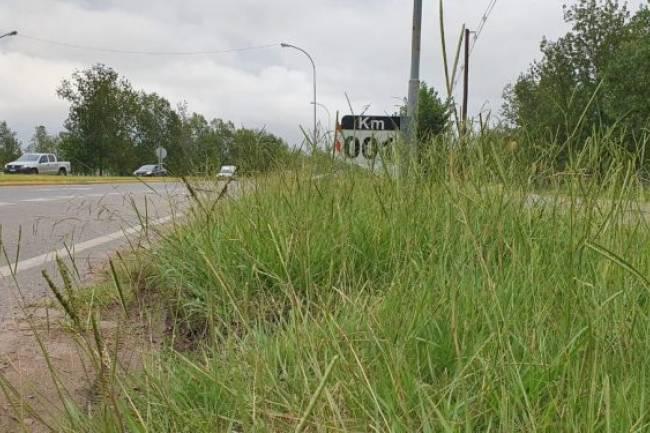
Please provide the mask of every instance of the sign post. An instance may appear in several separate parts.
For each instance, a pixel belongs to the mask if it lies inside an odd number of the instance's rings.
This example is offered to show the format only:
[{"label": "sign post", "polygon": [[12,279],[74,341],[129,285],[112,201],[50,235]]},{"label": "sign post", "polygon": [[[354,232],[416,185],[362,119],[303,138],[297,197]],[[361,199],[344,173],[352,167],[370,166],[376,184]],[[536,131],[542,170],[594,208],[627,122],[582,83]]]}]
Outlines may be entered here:
[{"label": "sign post", "polygon": [[163,160],[166,159],[167,155],[167,152],[165,148],[159,146],[156,150],[156,155],[158,158],[158,164],[161,165],[162,165]]},{"label": "sign post", "polygon": [[393,148],[398,139],[401,123],[400,116],[371,116],[367,115],[353,116],[343,116],[341,123],[337,128],[337,138],[335,148],[336,154],[344,159],[368,168],[374,168],[378,158],[385,162],[393,153]]}]

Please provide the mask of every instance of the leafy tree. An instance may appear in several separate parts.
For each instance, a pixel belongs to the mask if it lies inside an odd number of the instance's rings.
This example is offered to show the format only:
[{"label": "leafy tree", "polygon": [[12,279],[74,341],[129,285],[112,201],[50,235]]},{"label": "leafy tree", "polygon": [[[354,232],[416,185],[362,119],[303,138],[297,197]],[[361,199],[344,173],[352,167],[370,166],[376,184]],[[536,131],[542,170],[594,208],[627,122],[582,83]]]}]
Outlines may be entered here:
[{"label": "leafy tree", "polygon": [[60,143],[57,137],[49,135],[46,130],[45,126],[41,125],[36,127],[29,146],[27,147],[27,151],[37,153],[51,153],[58,154],[58,148]]},{"label": "leafy tree", "polygon": [[232,145],[228,150],[226,162],[231,162],[239,166],[241,171],[246,172],[265,172],[271,170],[279,163],[285,160],[288,155],[288,148],[284,142],[279,138],[262,130],[256,130],[241,128],[236,131],[234,135]]},{"label": "leafy tree", "polygon": [[168,167],[173,173],[185,174],[186,168],[184,162],[187,156],[183,149],[179,146],[182,132],[182,121],[180,117],[173,109],[167,100],[154,93],[148,94],[144,92],[140,92],[137,97],[135,125],[133,133],[134,159],[126,164],[129,171],[135,170],[136,166],[158,160],[154,152],[159,146],[164,148],[169,152],[166,161],[173,161]]},{"label": "leafy tree", "polygon": [[224,164],[233,159],[233,151],[236,141],[235,137],[237,129],[233,123],[229,121],[225,121],[221,119],[213,119],[211,123],[211,127],[220,138],[219,141],[219,160]]},{"label": "leafy tree", "polygon": [[616,52],[612,53],[606,68],[606,72],[603,85],[603,96],[605,109],[615,122],[620,122],[632,139],[631,142],[641,134],[647,131],[648,120],[650,119],[650,84],[648,80],[648,71],[650,71],[650,10],[642,9],[632,19],[628,26],[625,35]]},{"label": "leafy tree", "polygon": [[0,164],[3,165],[16,159],[21,155],[21,146],[16,137],[16,133],[10,129],[5,121],[1,121],[0,124]]},{"label": "leafy tree", "polygon": [[221,148],[221,140],[219,136],[205,117],[201,114],[193,113],[191,117],[185,121],[186,134],[189,134],[190,140],[187,149],[189,155],[188,160],[192,167],[191,171],[203,173],[209,173],[215,170],[220,164]]},{"label": "leafy tree", "polygon": [[72,103],[65,126],[70,135],[62,144],[62,149],[67,157],[77,164],[79,171],[103,174],[107,170],[120,174],[128,174],[130,166],[124,163],[134,160],[133,149],[131,145],[134,115],[137,110],[137,98],[128,80],[121,78],[112,68],[99,64],[86,70],[74,73],[71,80],[65,80],[58,90],[58,95]]},{"label": "leafy tree", "polygon": [[[623,124],[633,136],[642,131],[650,116],[650,83],[646,78],[650,60],[649,20],[647,6],[632,15],[626,4],[615,0],[580,0],[564,9],[565,21],[573,26],[568,33],[554,42],[544,39],[541,44],[542,59],[532,64],[528,71],[521,75],[515,83],[507,87],[504,93],[505,104],[503,114],[512,126],[525,129],[527,135],[578,148],[585,145],[594,128],[608,127]],[[563,160],[567,155],[559,155]]]},{"label": "leafy tree", "polygon": [[420,142],[426,141],[432,137],[444,133],[447,129],[449,125],[449,116],[450,112],[447,105],[442,100],[433,87],[428,87],[426,83],[422,83],[419,94],[417,113],[417,137]]},{"label": "leafy tree", "polygon": [[[203,115],[195,113],[189,115],[186,105],[181,105],[175,111],[166,99],[156,94],[133,90],[129,82],[107,66],[97,64],[91,68],[74,74],[70,80],[65,80],[58,91],[59,96],[71,102],[69,115],[65,125],[66,131],[60,135],[60,149],[64,157],[71,160],[77,171],[88,173],[103,173],[129,174],[139,165],[156,161],[155,150],[160,145],[169,151],[165,162],[171,174],[213,173],[222,164],[228,162],[239,166],[244,171],[262,171],[271,169],[273,160],[285,157],[288,152],[286,144],[278,138],[263,131],[255,131],[243,128],[237,129],[233,123],[219,119],[208,120]],[[44,130],[38,130],[33,143],[45,141],[42,136],[47,135]]]}]

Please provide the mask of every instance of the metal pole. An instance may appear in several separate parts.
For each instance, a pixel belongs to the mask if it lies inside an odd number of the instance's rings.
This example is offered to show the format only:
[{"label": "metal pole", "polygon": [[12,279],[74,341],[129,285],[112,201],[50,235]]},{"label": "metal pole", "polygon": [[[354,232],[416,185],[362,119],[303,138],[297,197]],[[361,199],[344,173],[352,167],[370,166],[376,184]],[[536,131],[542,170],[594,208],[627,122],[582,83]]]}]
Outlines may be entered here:
[{"label": "metal pole", "polygon": [[313,146],[317,146],[318,141],[317,122],[317,79],[316,66],[314,61],[311,55],[305,50],[297,46],[291,44],[285,43],[281,43],[281,47],[286,48],[292,48],[297,50],[301,52],[306,55],[309,59],[312,65],[313,71],[313,103],[314,107],[313,112]]},{"label": "metal pole", "polygon": [[15,36],[19,33],[16,31],[13,31],[0,35],[0,39],[5,37],[14,36]]},{"label": "metal pole", "polygon": [[325,111],[328,117],[328,128],[331,127],[331,120],[332,120],[330,111],[329,110],[324,104],[320,103],[316,103],[316,105],[317,105]]},{"label": "metal pole", "polygon": [[421,45],[422,11],[422,0],[414,0],[414,10],[412,36],[412,55],[410,76],[407,109],[407,129],[408,137],[412,145],[415,146],[416,132],[416,123],[419,89],[420,91],[420,79],[419,75],[420,69]]},{"label": "metal pole", "polygon": [[471,33],[469,29],[465,29],[465,57],[464,80],[463,102],[462,109],[462,127],[463,135],[466,135],[468,128],[467,129],[468,107],[468,101],[469,79],[469,71],[470,49],[470,35]]}]

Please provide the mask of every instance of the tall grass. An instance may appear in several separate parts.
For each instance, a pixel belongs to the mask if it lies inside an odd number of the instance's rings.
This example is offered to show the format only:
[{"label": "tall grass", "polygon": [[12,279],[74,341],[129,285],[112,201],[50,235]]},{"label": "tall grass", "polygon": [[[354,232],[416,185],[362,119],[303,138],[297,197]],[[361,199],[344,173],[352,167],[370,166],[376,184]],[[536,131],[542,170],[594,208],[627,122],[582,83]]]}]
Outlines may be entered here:
[{"label": "tall grass", "polygon": [[644,192],[628,158],[616,157],[596,178],[588,155],[577,155],[573,166],[560,176],[521,163],[510,144],[485,138],[471,146],[456,147],[439,140],[406,177],[380,176],[350,168],[315,178],[312,168],[260,178],[242,197],[214,206],[201,205],[187,225],[172,232],[151,256],[156,284],[175,319],[174,337],[194,341],[192,352],[165,351],[138,376],[129,378],[119,402],[111,401],[97,417],[82,418],[71,427],[76,432],[193,432],[238,431],[546,432],[569,431],[593,432],[646,431],[650,428],[648,407],[650,330],[649,310],[650,234],[640,198]]}]

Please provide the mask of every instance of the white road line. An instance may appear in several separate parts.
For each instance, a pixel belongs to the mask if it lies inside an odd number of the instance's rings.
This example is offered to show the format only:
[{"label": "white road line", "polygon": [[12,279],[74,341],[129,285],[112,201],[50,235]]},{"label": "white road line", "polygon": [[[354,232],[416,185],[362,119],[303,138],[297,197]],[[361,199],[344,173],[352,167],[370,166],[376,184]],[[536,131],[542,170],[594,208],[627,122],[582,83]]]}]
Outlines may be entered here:
[{"label": "white road line", "polygon": [[49,192],[58,191],[56,192],[65,191],[85,191],[92,190],[92,188],[88,187],[67,187],[62,185],[61,187],[57,188],[45,188],[35,189],[31,191],[38,192]]},{"label": "white road line", "polygon": [[62,200],[70,200],[78,197],[80,196],[71,195],[67,195],[69,196],[56,196],[45,198],[25,199],[20,201],[23,202],[33,203],[48,202]]},{"label": "white road line", "polygon": [[33,199],[29,199],[19,200],[22,202],[46,202],[53,201],[56,199],[54,198],[37,198]]},{"label": "white road line", "polygon": [[[67,257],[68,251],[65,247],[58,250],[32,258],[20,261],[15,265],[0,267],[0,277],[9,277],[13,275],[13,270],[17,269],[16,274],[36,267],[42,266],[53,261],[58,257]],[[143,226],[137,226],[116,232],[74,245],[71,249],[74,254],[112,242],[123,238],[129,235],[138,233],[143,230]],[[164,224],[172,220],[173,216],[169,216],[150,222],[147,226],[152,226]]]},{"label": "white road line", "polygon": [[106,192],[104,193],[99,193],[87,194],[79,196],[80,197],[106,197],[110,195],[124,195],[120,192]]},{"label": "white road line", "polygon": [[0,202],[0,207],[5,206],[10,206],[15,204],[13,203],[12,203]]}]

